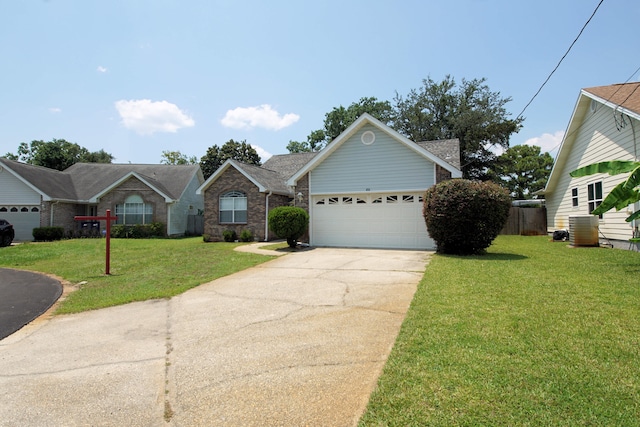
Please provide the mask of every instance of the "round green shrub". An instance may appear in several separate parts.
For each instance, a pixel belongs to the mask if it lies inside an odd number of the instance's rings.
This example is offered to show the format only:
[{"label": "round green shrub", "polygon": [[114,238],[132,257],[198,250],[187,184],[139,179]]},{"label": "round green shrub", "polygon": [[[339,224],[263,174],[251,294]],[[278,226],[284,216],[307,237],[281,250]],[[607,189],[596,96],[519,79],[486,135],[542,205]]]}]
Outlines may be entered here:
[{"label": "round green shrub", "polygon": [[507,220],[511,204],[511,199],[507,190],[492,182],[482,182],[459,179],[452,179],[440,183],[430,188],[425,194],[423,210],[428,232],[437,245],[437,251],[441,253],[462,255],[481,254],[492,242],[500,232]]},{"label": "round green shrub", "polygon": [[252,231],[248,229],[244,229],[240,234],[239,239],[241,242],[249,242],[253,241],[253,235]]},{"label": "round green shrub", "polygon": [[235,231],[236,230],[228,229],[223,231],[223,240],[226,242],[235,242],[237,239],[237,235]]},{"label": "round green shrub", "polygon": [[269,229],[275,233],[277,237],[286,239],[290,248],[295,248],[297,244],[297,239],[301,237],[307,231],[309,222],[309,215],[304,209],[292,206],[281,206],[275,208],[269,212],[268,218],[269,224]]}]

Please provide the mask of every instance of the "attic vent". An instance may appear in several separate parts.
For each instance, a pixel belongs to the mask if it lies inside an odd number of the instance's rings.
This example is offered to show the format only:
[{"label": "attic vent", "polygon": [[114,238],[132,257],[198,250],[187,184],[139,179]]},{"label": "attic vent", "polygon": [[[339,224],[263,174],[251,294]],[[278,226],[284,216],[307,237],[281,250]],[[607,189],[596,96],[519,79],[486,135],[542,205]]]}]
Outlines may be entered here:
[{"label": "attic vent", "polygon": [[592,99],[590,103],[590,108],[591,112],[595,112],[597,109],[597,104],[598,104],[596,100]]},{"label": "attic vent", "polygon": [[375,139],[375,134],[371,131],[366,131],[361,135],[361,140],[364,145],[370,145],[374,143]]}]

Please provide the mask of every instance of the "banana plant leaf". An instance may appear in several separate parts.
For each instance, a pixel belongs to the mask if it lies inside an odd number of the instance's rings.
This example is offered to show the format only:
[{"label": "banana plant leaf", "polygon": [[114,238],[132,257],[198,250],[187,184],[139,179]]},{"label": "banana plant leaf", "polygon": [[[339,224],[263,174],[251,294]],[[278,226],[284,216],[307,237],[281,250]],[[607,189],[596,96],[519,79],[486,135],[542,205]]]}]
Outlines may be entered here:
[{"label": "banana plant leaf", "polygon": [[609,161],[591,164],[570,172],[570,176],[575,177],[573,178],[581,177],[598,173],[607,173],[610,175],[616,175],[621,173],[630,172],[637,168],[640,168],[640,162],[617,160]]},{"label": "banana plant leaf", "polygon": [[640,218],[640,210],[638,210],[624,220],[627,222],[630,222],[636,219]]},{"label": "banana plant leaf", "polygon": [[621,182],[615,187],[614,187],[602,202],[591,214],[600,215],[614,208],[618,211],[627,207],[627,206],[640,200],[640,192],[633,189],[629,190],[625,189],[625,182]]},{"label": "banana plant leaf", "polygon": [[639,186],[640,186],[640,166],[637,167],[637,168],[632,171],[630,175],[627,179],[625,183],[625,188],[630,190]]}]

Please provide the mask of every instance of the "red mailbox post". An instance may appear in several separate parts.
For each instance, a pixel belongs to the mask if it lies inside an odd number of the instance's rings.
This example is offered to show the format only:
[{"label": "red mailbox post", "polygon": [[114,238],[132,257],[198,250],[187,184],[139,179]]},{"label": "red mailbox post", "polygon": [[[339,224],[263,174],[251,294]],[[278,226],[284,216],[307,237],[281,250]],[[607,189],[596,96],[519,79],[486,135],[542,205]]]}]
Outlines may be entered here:
[{"label": "red mailbox post", "polygon": [[111,216],[111,210],[107,209],[106,212],[106,216],[75,216],[73,220],[80,221],[95,221],[106,220],[106,260],[105,275],[110,275],[110,242],[111,222],[117,220],[117,216]]}]

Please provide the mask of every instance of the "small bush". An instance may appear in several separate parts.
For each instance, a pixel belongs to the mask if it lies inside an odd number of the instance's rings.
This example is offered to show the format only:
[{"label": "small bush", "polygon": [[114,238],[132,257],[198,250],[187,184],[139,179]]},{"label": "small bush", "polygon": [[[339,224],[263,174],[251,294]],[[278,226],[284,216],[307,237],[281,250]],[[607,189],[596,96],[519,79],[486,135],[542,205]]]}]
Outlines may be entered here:
[{"label": "small bush", "polygon": [[230,229],[223,231],[223,238],[225,242],[233,242],[237,240],[237,235],[235,231]]},{"label": "small bush", "polygon": [[32,229],[32,234],[35,241],[50,241],[61,240],[64,236],[65,232],[63,227],[51,226],[53,227],[40,227]]},{"label": "small bush", "polygon": [[204,234],[202,235],[203,241],[204,242],[206,243],[209,242],[211,238],[209,234]]},{"label": "small bush", "polygon": [[250,231],[252,230],[244,229],[241,233],[239,239],[240,241],[245,242],[249,242],[253,241],[253,233]]},{"label": "small bush", "polygon": [[487,182],[479,182],[461,179],[443,181],[426,191],[423,212],[429,234],[437,244],[437,251],[441,253],[465,255],[483,253],[500,232],[507,220],[511,204],[511,199],[507,191],[495,183]]},{"label": "small bush", "polygon": [[307,230],[309,222],[309,215],[304,209],[292,206],[281,206],[275,208],[269,212],[268,218],[270,230],[274,232],[278,237],[286,239],[290,248],[295,248],[297,244],[297,239],[303,235]]},{"label": "small bush", "polygon": [[165,224],[158,222],[144,225],[140,224],[130,225],[125,225],[119,224],[111,227],[111,238],[133,238],[138,239],[142,238],[165,237]]}]

